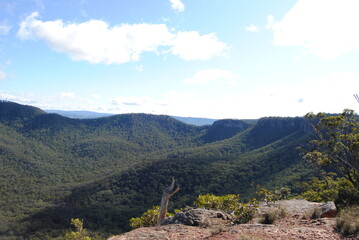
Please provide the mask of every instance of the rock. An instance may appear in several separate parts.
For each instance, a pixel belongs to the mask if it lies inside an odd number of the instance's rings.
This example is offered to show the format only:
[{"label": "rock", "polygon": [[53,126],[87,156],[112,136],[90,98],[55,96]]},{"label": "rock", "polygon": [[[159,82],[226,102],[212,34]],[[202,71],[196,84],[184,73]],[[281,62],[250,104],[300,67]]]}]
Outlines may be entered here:
[{"label": "rock", "polygon": [[328,202],[323,204],[317,209],[317,210],[319,214],[320,218],[332,218],[336,217],[337,213],[337,209],[334,203],[335,202]]},{"label": "rock", "polygon": [[260,204],[258,214],[256,215],[262,216],[266,213],[269,212],[275,208],[284,209],[285,213],[294,217],[306,219],[311,217],[314,218],[334,218],[337,214],[337,210],[334,202],[320,203],[314,202],[310,202],[306,200],[302,199],[293,199],[291,200],[281,200],[273,203],[269,205],[264,203]]},{"label": "rock", "polygon": [[195,208],[197,209],[192,209],[182,212],[176,214],[175,216],[165,219],[162,225],[173,224],[182,224],[192,226],[207,226],[212,224],[216,222],[218,222],[218,220],[231,220],[231,218],[230,214],[221,211],[199,208]]}]

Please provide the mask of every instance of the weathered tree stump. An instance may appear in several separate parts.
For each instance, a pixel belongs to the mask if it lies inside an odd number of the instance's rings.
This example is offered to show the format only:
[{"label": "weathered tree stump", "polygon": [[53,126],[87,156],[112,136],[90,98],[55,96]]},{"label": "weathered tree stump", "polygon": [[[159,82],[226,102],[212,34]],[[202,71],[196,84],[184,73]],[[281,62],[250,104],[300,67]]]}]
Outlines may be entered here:
[{"label": "weathered tree stump", "polygon": [[178,188],[177,186],[176,189],[174,189],[175,185],[175,180],[172,176],[172,181],[171,185],[164,190],[163,193],[161,201],[160,212],[158,220],[158,226],[160,226],[165,218],[167,212],[169,200],[172,196],[180,190],[179,186]]}]

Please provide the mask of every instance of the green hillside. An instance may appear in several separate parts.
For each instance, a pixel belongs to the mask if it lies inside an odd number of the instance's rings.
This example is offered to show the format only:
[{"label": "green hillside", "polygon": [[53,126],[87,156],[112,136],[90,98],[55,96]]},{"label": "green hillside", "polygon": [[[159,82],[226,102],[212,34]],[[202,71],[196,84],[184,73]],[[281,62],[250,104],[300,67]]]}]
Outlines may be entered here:
[{"label": "green hillside", "polygon": [[171,176],[175,176],[182,189],[171,202],[171,207],[183,207],[191,203],[200,194],[212,193],[219,194],[240,193],[243,198],[248,198],[253,191],[253,185],[258,184],[272,189],[287,185],[295,188],[295,184],[308,178],[311,172],[303,163],[296,149],[297,146],[305,144],[310,136],[309,126],[303,118],[264,118],[253,124],[237,120],[220,120],[209,126],[200,127],[186,124],[170,117],[145,114],[126,114],[94,119],[71,119],[55,114],[48,114],[39,109],[10,102],[0,102],[0,235],[2,239],[50,239],[63,234],[63,230],[69,227],[70,219],[74,217],[83,218],[89,230],[102,235],[113,234],[128,230],[128,219],[139,215],[145,210],[159,203],[163,188],[167,185]]}]

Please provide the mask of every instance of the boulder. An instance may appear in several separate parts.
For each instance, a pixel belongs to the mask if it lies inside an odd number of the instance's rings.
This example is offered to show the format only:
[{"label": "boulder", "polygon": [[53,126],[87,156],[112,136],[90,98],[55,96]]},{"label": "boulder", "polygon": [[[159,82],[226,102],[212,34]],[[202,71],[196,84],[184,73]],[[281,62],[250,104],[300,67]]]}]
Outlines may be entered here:
[{"label": "boulder", "polygon": [[194,209],[190,209],[176,214],[172,217],[168,218],[163,221],[162,225],[173,224],[182,224],[192,226],[205,226],[210,225],[221,220],[227,221],[231,220],[231,215],[227,213],[221,211],[201,208],[196,208]]},{"label": "boulder", "polygon": [[336,217],[337,213],[337,209],[334,203],[335,202],[330,201],[330,202],[325,203],[318,207],[317,211],[318,211],[320,218],[332,218]]},{"label": "boulder", "polygon": [[275,208],[283,209],[288,215],[296,215],[301,217],[324,218],[334,218],[337,214],[337,210],[334,202],[321,203],[315,202],[310,202],[306,200],[302,199],[292,199],[290,200],[281,200],[273,203],[269,205],[265,203],[261,203],[259,206],[259,210],[257,215],[262,216],[266,213],[270,212]]}]

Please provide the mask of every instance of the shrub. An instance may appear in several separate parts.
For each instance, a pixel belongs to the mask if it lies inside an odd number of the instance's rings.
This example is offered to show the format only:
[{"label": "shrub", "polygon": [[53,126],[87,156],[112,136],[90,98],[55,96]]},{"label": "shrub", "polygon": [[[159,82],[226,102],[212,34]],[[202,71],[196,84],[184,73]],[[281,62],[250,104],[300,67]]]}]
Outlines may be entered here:
[{"label": "shrub", "polygon": [[[130,219],[130,225],[132,229],[134,229],[142,227],[149,227],[156,226],[158,221],[158,219],[160,212],[160,206],[155,206],[150,209],[142,214],[141,217],[133,218]],[[168,213],[167,212],[166,217],[173,215],[174,214]]]},{"label": "shrub", "polygon": [[238,204],[240,199],[239,195],[232,194],[221,196],[216,196],[212,194],[209,194],[205,195],[200,195],[194,203],[197,207],[208,208],[220,210],[230,213],[234,212],[238,207]]},{"label": "shrub", "polygon": [[76,229],[76,231],[67,230],[65,234],[65,240],[90,240],[92,239],[88,236],[86,229],[83,228],[83,221],[79,219],[71,219],[71,223]]},{"label": "shrub", "polygon": [[280,199],[279,192],[277,195],[276,193],[264,188],[261,188],[256,194],[257,200],[265,202],[268,206],[272,201],[272,203]]},{"label": "shrub", "polygon": [[349,186],[350,187],[347,187],[339,189],[338,195],[336,200],[335,201],[336,206],[340,209],[348,207],[354,205],[359,205],[359,190]]},{"label": "shrub", "polygon": [[321,180],[317,178],[314,178],[309,182],[303,184],[305,190],[300,196],[305,199],[309,201],[318,202],[322,202],[333,201],[337,199],[339,195],[339,192],[343,189],[348,189],[351,193],[354,189],[353,184],[348,180],[344,178],[334,178],[337,176],[333,173],[330,173]]},{"label": "shrub", "polygon": [[337,231],[338,231],[345,235],[350,235],[359,233],[359,206],[353,206],[346,209],[344,209],[340,212],[338,217],[337,218],[336,227]]},{"label": "shrub", "polygon": [[160,212],[160,208],[159,206],[155,206],[153,207],[142,214],[141,217],[133,218],[130,219],[130,225],[132,229],[134,229],[142,227],[147,227],[156,226]]},{"label": "shrub", "polygon": [[268,212],[264,213],[262,219],[261,218],[260,223],[265,224],[272,224],[276,222],[278,220],[285,217],[286,215],[285,209],[276,207],[275,208],[271,208]]},{"label": "shrub", "polygon": [[287,187],[289,186],[285,186],[279,189],[280,190],[275,190],[274,195],[275,193],[276,198],[279,200],[284,200],[288,199],[291,195],[291,188]]},{"label": "shrub", "polygon": [[232,194],[221,196],[216,196],[212,194],[205,195],[200,195],[194,203],[197,207],[208,208],[224,211],[233,215],[235,218],[234,223],[245,223],[251,220],[258,207],[258,204],[256,200],[253,200],[247,203],[241,203],[240,198],[238,194]]}]

